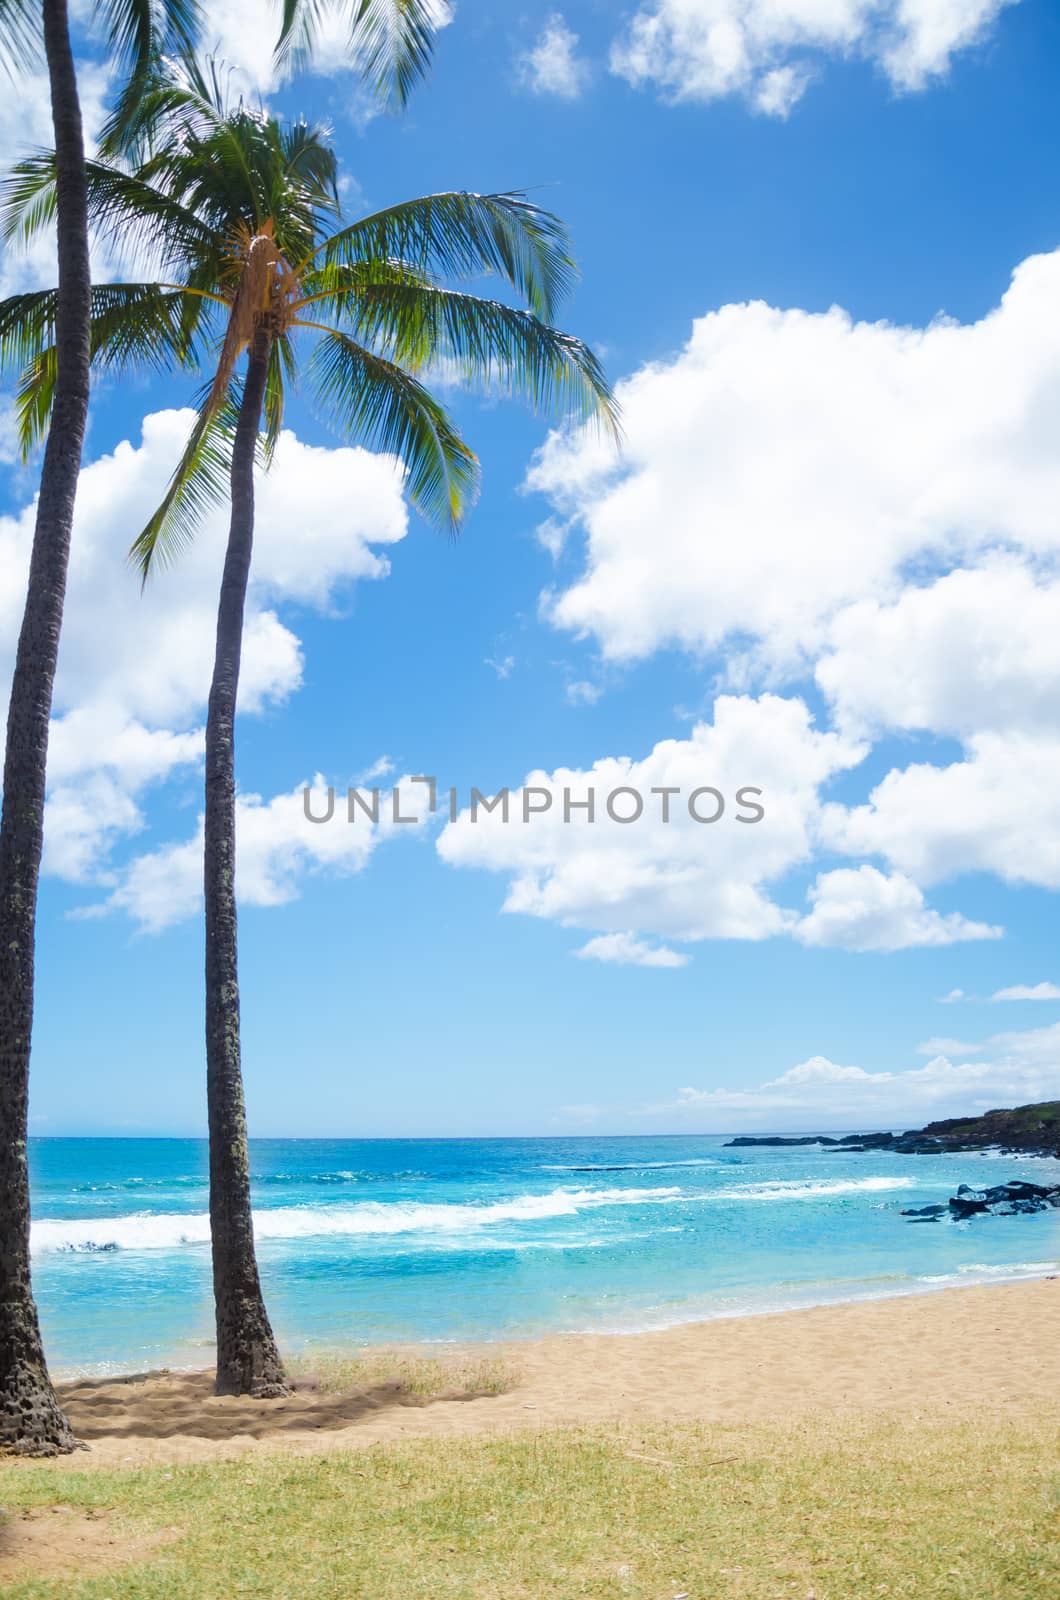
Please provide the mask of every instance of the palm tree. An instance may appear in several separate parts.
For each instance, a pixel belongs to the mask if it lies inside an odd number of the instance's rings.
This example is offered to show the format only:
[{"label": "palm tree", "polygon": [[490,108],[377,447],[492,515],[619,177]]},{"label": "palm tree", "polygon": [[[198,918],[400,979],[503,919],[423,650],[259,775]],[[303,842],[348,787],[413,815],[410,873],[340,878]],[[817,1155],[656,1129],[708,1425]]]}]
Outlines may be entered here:
[{"label": "palm tree", "polygon": [[[521,395],[540,409],[616,425],[610,389],[590,350],[546,321],[575,272],[567,237],[558,219],[517,194],[442,193],[398,204],[327,233],[339,213],[335,159],[319,128],[286,124],[243,106],[228,111],[219,78],[191,67],[157,86],[157,103],[148,107],[161,147],[131,173],[103,162],[88,166],[88,213],[105,236],[133,235],[158,251],[160,281],[105,286],[95,291],[91,332],[93,359],[112,371],[147,360],[210,368],[187,444],[159,507],[132,547],[132,555],[144,580],[192,537],[206,507],[230,497],[230,522],[218,611],[215,661],[208,706],[205,767],[205,865],[207,1072],[218,1393],[281,1394],[285,1377],[262,1297],[254,1251],[241,1060],[236,928],[234,724],[245,602],[253,542],[255,460],[268,463],[282,424],[286,384],[303,372],[324,416],[342,433],[392,453],[404,463],[409,498],[427,518],[456,529],[474,495],[478,463],[446,412],[420,380],[441,367]],[[25,362],[17,409],[26,446],[47,423],[55,364],[53,296],[23,296],[0,331]],[[55,171],[46,158],[22,163],[7,191],[7,226],[31,235],[50,210]],[[500,275],[526,303],[526,309],[452,288],[454,280],[484,274]]]},{"label": "palm tree", "polygon": [[[48,73],[55,146],[54,214],[57,222],[58,287],[53,304],[55,355],[50,429],[43,460],[27,595],[15,661],[6,736],[0,830],[0,1448],[47,1454],[72,1448],[73,1440],[47,1375],[29,1266],[28,1082],[33,1006],[35,920],[42,836],[48,730],[63,606],[73,512],[88,405],[90,294],[89,245],[81,111],[65,0],[0,0],[0,61],[12,70],[31,65],[43,51]],[[100,0],[95,9],[128,82],[116,116],[116,131],[162,48],[187,48],[196,27],[197,0]]]},{"label": "palm tree", "polygon": [[[16,70],[32,63],[43,49],[48,69],[55,141],[55,188],[51,203],[58,235],[58,289],[53,310],[55,355],[48,406],[51,427],[44,454],[27,596],[12,682],[5,752],[0,850],[0,1448],[48,1454],[74,1446],[48,1377],[31,1283],[29,1258],[28,1087],[32,1023],[36,907],[42,839],[48,733],[75,498],[88,407],[91,301],[84,149],[77,81],[70,39],[67,0],[0,0],[0,65]],[[319,24],[329,12],[349,20],[349,53],[380,96],[403,104],[414,80],[427,70],[440,11],[438,0],[284,0],[277,55],[279,65],[303,63],[311,56]],[[125,81],[104,136],[103,149],[111,156],[138,149],[150,135],[144,92],[164,51],[187,52],[197,32],[199,0],[97,0],[93,8]]]}]

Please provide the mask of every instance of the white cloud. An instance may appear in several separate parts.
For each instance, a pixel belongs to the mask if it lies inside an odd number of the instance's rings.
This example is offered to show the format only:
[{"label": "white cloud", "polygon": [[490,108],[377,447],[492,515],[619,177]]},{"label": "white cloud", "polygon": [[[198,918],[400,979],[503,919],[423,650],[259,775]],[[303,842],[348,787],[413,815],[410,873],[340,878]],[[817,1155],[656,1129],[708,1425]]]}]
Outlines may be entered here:
[{"label": "white cloud", "polygon": [[[1001,937],[1002,929],[931,908],[911,878],[866,864],[822,873],[806,894],[811,909],[804,914],[783,904],[785,874],[812,860],[824,834],[832,841],[850,812],[820,800],[823,785],[861,762],[867,747],[840,734],[818,731],[801,699],[721,696],[714,704],[714,723],[698,723],[687,739],[661,741],[644,759],[605,757],[588,768],[533,772],[510,794],[508,814],[466,811],[439,836],[438,851],[451,865],[505,872],[510,880],[503,909],[601,931],[615,942],[592,940],[586,951],[623,948],[623,941],[641,934],[676,940],[760,939],[786,933],[805,944],[861,951],[883,951]],[[686,799],[695,789],[708,784],[726,798],[727,808],[717,823],[698,823],[690,817]],[[638,820],[620,823],[607,814],[604,800],[614,789],[633,790],[644,804]],[[762,821],[740,823],[735,800],[745,786],[761,791]],[[658,791],[665,786],[678,793],[664,823]],[[596,804],[592,822],[577,804],[592,791]],[[629,797],[615,805],[619,813],[632,815],[637,804]],[[524,793],[535,813],[524,821]]]},{"label": "white cloud", "polygon": [[[378,824],[359,812],[348,822],[341,800],[337,797],[335,814],[329,822],[310,823],[305,816],[304,784],[268,800],[254,793],[238,795],[236,804],[237,890],[240,905],[266,907],[286,904],[297,896],[303,877],[324,871],[336,876],[350,876],[362,870],[381,839],[395,831],[390,812],[382,807]],[[119,883],[105,901],[80,913],[91,917],[122,910],[152,934],[199,913],[202,899],[203,824],[200,816],[197,831],[189,838],[168,844],[135,858],[121,873]],[[311,784],[311,814],[323,818],[327,812],[327,784],[319,774]]]},{"label": "white cloud", "polygon": [[814,909],[797,924],[796,934],[800,941],[811,946],[831,946],[857,951],[890,951],[920,946],[937,947],[963,941],[999,938],[1003,929],[969,920],[957,913],[943,915],[927,906],[920,888],[901,874],[885,875],[869,864],[855,869],[836,869],[819,876],[807,895]]},{"label": "white cloud", "polygon": [[963,989],[958,988],[954,988],[945,995],[939,998],[939,1003],[944,1004],[953,1004],[969,998]]},{"label": "white cloud", "polygon": [[890,771],[871,793],[867,803],[851,808],[827,805],[822,816],[822,835],[834,849],[856,856],[878,855],[922,886],[973,871],[990,872],[1010,883],[1060,889],[1060,740],[1033,735],[984,733],[967,739],[967,758],[943,767],[921,762]]},{"label": "white cloud", "polygon": [[19,454],[17,427],[13,402],[0,395],[0,465],[9,465],[17,461]]},{"label": "white cloud", "polygon": [[779,75],[806,73],[805,54],[866,57],[877,65],[897,91],[919,90],[948,71],[953,56],[986,36],[1009,0],[647,0],[612,49],[612,70],[639,86],[654,85],[666,99],[705,101],[732,95],[744,95],[763,112],[785,114],[784,93],[775,86]]},{"label": "white cloud", "polygon": [[761,76],[754,91],[753,102],[756,108],[764,114],[785,119],[804,94],[811,80],[811,74],[803,68],[792,64],[783,67],[772,69]]},{"label": "white cloud", "polygon": [[[673,359],[648,365],[620,384],[627,444],[620,458],[594,434],[552,435],[533,463],[526,483],[552,501],[552,529],[582,529],[586,537],[583,570],[541,601],[546,619],[596,643],[605,660],[636,660],[675,646],[703,660],[723,650],[722,683],[750,691],[815,675],[837,730],[848,743],[922,734],[959,741],[960,756],[920,746],[917,761],[893,765],[864,799],[809,806],[806,861],[827,850],[856,859],[818,877],[805,916],[770,903],[781,927],[808,943],[878,951],[998,937],[1000,928],[927,905],[924,889],[974,871],[1015,883],[1060,888],[1060,455],[1060,256],[1059,252],[1023,261],[996,311],[966,326],[941,317],[923,329],[855,323],[838,308],[821,315],[757,304],[728,306],[695,322],[689,344]],[[657,909],[636,884],[609,904],[608,931],[635,928],[676,938],[695,937]],[[578,919],[551,877],[527,883],[517,875],[507,904]]]},{"label": "white cloud", "polygon": [[1050,982],[1042,982],[1035,985],[1016,985],[1000,989],[991,995],[990,999],[995,1002],[1018,1001],[1060,1001],[1060,986]]},{"label": "white cloud", "polygon": [[378,780],[392,775],[397,770],[393,757],[383,754],[366,769],[355,778],[355,786],[360,787],[370,786]]},{"label": "white cloud", "polygon": [[583,705],[590,706],[596,704],[604,693],[602,687],[587,680],[575,680],[568,684],[566,690],[566,699],[573,705]]},{"label": "white cloud", "polygon": [[[638,932],[677,939],[735,938],[760,939],[792,928],[797,916],[774,903],[767,887],[811,854],[819,785],[862,759],[863,747],[816,729],[803,702],[766,695],[759,700],[724,696],[716,702],[713,724],[698,724],[687,739],[660,741],[645,758],[605,757],[588,768],[529,773],[524,784],[545,791],[551,802],[548,813],[521,821],[522,788],[513,791],[509,822],[495,812],[472,821],[468,811],[442,831],[437,848],[450,865],[483,867],[511,877],[504,908],[606,933]],[[727,799],[726,813],[714,824],[693,821],[686,801],[695,789],[711,784]],[[617,788],[634,789],[643,799],[643,816],[629,824],[613,821],[606,813],[605,798]],[[756,823],[737,822],[736,794],[745,785],[762,789],[766,818]],[[575,808],[564,821],[565,793],[576,803],[593,789],[595,796],[595,820]],[[668,823],[662,820],[661,787],[677,788]],[[635,804],[626,797],[614,809],[629,815]]]},{"label": "white cloud", "polygon": [[966,737],[985,730],[1060,730],[1060,577],[1040,578],[1027,563],[996,555],[974,570],[958,569],[925,586],[909,586],[893,600],[864,599],[839,612],[832,622],[826,651],[816,666],[816,680],[831,702],[840,723],[858,731],[889,729]]},{"label": "white cloud", "polygon": [[651,946],[630,932],[619,932],[595,937],[573,953],[578,959],[591,960],[622,965],[634,965],[649,968],[679,968],[688,964],[689,957],[666,946]]},{"label": "white cloud", "polygon": [[572,31],[561,14],[557,12],[549,16],[534,46],[520,57],[519,64],[521,81],[535,93],[570,100],[576,99],[584,88],[588,74],[587,66],[577,55],[578,35]]},{"label": "white cloud", "polygon": [[[2,77],[3,91],[0,95],[0,148],[4,153],[4,167],[39,149],[51,149],[54,144],[48,75],[43,69],[33,69]],[[0,251],[0,298],[55,285],[57,272],[54,228],[45,230],[28,250],[5,247]],[[92,154],[106,115],[112,70],[104,64],[79,59],[77,66],[79,91],[86,149]],[[114,264],[97,245],[92,254],[93,280],[98,281],[111,275]]]},{"label": "white cloud", "polygon": [[932,1037],[917,1047],[916,1053],[933,1059],[939,1056],[951,1057],[956,1056],[963,1057],[981,1053],[986,1047],[982,1044],[972,1043],[949,1037]]},{"label": "white cloud", "polygon": [[[206,50],[217,55],[234,70],[236,83],[252,93],[264,93],[277,86],[278,80],[273,64],[274,49],[279,33],[281,9],[277,0],[211,0],[203,29],[203,42]],[[312,70],[325,75],[336,75],[353,71],[349,53],[350,7],[337,5],[322,12]],[[437,29],[445,28],[452,19],[453,7],[446,0],[436,0],[433,25]],[[352,108],[357,113],[365,109],[358,95]]]},{"label": "white cloud", "polygon": [[[953,1115],[976,1115],[996,1107],[1054,1098],[1060,1090],[1060,1031],[1060,1027],[1031,1033],[998,1035],[984,1046],[961,1047],[963,1054],[991,1049],[993,1060],[951,1060],[944,1051],[922,1066],[903,1070],[871,1072],[857,1066],[841,1065],[817,1055],[753,1089],[685,1087],[673,1099],[633,1112],[640,1120],[647,1111],[662,1120],[718,1131],[736,1128],[874,1131],[880,1129],[909,1127]],[[939,1041],[959,1046],[961,1041]]]},{"label": "white cloud", "polygon": [[[142,594],[126,559],[127,548],[159,499],[184,442],[191,412],[157,412],[144,419],[141,444],[124,443],[83,469],[80,480],[51,738],[45,869],[76,881],[114,881],[109,851],[120,838],[144,827],[140,803],[146,790],[199,761],[213,649],[217,596],[227,520],[222,508],[208,515],[195,543],[169,571],[157,575]],[[326,609],[353,580],[384,577],[389,567],[380,549],[404,537],[408,523],[395,462],[356,448],[317,449],[285,433],[272,470],[258,488],[255,559],[247,612],[239,707],[246,714],[287,700],[301,682],[302,654],[298,639],[275,609],[290,600]],[[6,684],[22,607],[36,504],[13,516],[0,516],[0,681]]]},{"label": "white cloud", "polygon": [[[528,486],[549,496],[560,520],[577,519],[587,534],[585,569],[568,588],[545,598],[545,614],[559,627],[592,636],[610,659],[638,659],[669,645],[704,653],[729,641],[733,655],[750,650],[752,668],[802,669],[829,645],[829,629],[846,607],[869,600],[884,609],[898,598],[909,563],[971,564],[1002,544],[1031,561],[1055,560],[1060,549],[1060,453],[1060,256],[1059,252],[1023,261],[999,307],[975,324],[939,320],[924,329],[855,322],[839,308],[816,315],[757,303],[726,306],[695,321],[688,345],[672,360],[648,365],[618,385],[626,436],[621,460],[592,433],[551,436],[528,473]],[[1016,665],[998,667],[999,694],[1028,669],[1035,651],[1012,648]],[[977,601],[954,586],[926,602],[942,614]],[[913,605],[897,621],[908,630],[916,625]]]}]

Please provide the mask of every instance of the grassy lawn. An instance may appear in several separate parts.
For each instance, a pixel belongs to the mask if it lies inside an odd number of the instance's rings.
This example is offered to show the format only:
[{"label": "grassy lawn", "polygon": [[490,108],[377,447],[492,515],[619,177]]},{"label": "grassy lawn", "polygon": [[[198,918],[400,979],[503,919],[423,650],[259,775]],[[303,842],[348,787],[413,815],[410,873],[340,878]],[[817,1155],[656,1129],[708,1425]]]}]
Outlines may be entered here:
[{"label": "grassy lawn", "polygon": [[1035,1417],[967,1423],[822,1419],[785,1429],[680,1428],[529,1432],[497,1438],[419,1440],[306,1458],[264,1453],[234,1462],[188,1467],[85,1471],[73,1462],[0,1468],[0,1497],[14,1526],[25,1508],[67,1507],[63,1517],[103,1521],[133,1555],[132,1562],[50,1579],[22,1577],[0,1591],[27,1600],[229,1600],[239,1596],[300,1600],[513,1600],[539,1596],[779,1600],[851,1600],[880,1596],[930,1600],[1044,1600],[1060,1593],[1060,1410],[1052,1402]]}]

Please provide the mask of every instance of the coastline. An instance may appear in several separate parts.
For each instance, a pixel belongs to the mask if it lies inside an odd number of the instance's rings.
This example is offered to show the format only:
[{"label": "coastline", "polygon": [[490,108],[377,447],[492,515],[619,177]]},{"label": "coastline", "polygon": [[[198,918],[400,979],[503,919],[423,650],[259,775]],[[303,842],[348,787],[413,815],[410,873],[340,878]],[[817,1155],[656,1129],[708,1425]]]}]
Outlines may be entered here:
[{"label": "coastline", "polygon": [[[847,1418],[890,1411],[916,1417],[977,1417],[984,1411],[1032,1410],[1060,1390],[1060,1277],[981,1285],[707,1321],[627,1335],[565,1334],[489,1346],[510,1368],[510,1383],[502,1392],[416,1402],[385,1383],[336,1395],[302,1389],[288,1400],[265,1402],[213,1397],[209,1372],[170,1372],[122,1379],[71,1381],[60,1386],[72,1422],[92,1448],[77,1465],[119,1466],[220,1459],[250,1451],[307,1453],[356,1449],[397,1439],[506,1434],[519,1430],[666,1422],[784,1425],[812,1414]],[[437,1360],[439,1347],[427,1346],[418,1354]]]}]

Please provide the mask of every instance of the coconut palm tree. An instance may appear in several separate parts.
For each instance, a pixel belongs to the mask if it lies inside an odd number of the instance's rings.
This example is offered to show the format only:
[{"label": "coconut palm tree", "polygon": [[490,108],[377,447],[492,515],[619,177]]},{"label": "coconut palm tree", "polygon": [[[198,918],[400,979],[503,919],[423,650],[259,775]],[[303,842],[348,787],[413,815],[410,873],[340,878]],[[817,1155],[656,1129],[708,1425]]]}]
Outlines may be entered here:
[{"label": "coconut palm tree", "polygon": [[[55,363],[50,431],[44,453],[26,601],[15,660],[6,737],[0,829],[0,1447],[44,1454],[71,1448],[73,1441],[48,1378],[30,1280],[27,1142],[28,1081],[33,1005],[35,919],[42,836],[48,728],[63,606],[73,512],[88,405],[90,293],[89,248],[81,110],[65,0],[0,0],[0,63],[15,71],[33,66],[43,53],[47,67],[55,145],[54,214],[57,226],[58,287],[54,303]],[[196,30],[197,0],[99,0],[94,9],[127,86],[118,107],[116,130],[163,49],[187,48]]]},{"label": "coconut palm tree", "polygon": [[[66,0],[0,0],[0,65],[18,71],[44,55],[47,64],[55,141],[55,185],[50,204],[58,235],[58,286],[53,309],[54,359],[48,413],[52,423],[44,452],[27,596],[13,674],[5,750],[0,848],[0,1447],[38,1454],[70,1449],[74,1443],[48,1378],[31,1284],[29,1257],[28,1084],[32,1023],[36,904],[42,841],[48,730],[64,599],[72,520],[88,405],[92,313],[83,135]],[[278,64],[304,63],[311,55],[320,21],[330,13],[346,17],[353,62],[380,96],[402,105],[413,83],[429,65],[434,27],[444,13],[438,0],[283,0]],[[124,83],[102,144],[109,156],[140,148],[151,133],[144,92],[163,52],[187,52],[197,34],[198,0],[95,0],[92,10]]]},{"label": "coconut palm tree", "polygon": [[[253,543],[255,461],[268,464],[282,425],[286,387],[299,374],[336,430],[399,457],[412,503],[429,519],[456,529],[474,495],[478,461],[422,378],[440,369],[523,396],[541,410],[615,426],[611,391],[591,351],[547,320],[575,273],[569,243],[560,221],[519,194],[441,193],[395,205],[340,227],[335,161],[322,130],[246,108],[227,109],[218,76],[192,67],[158,85],[153,124],[166,130],[159,149],[131,173],[102,162],[88,166],[88,214],[105,236],[132,235],[158,252],[160,279],[96,289],[90,338],[96,365],[114,371],[146,361],[209,368],[189,437],[161,504],[133,545],[132,556],[144,580],[193,536],[207,507],[228,499],[230,512],[206,730],[205,853],[207,1072],[218,1393],[283,1393],[284,1374],[261,1293],[253,1242],[240,1041],[236,916],[234,723],[245,603]],[[47,424],[55,365],[53,297],[24,296],[0,331],[26,362],[16,405],[25,445]],[[23,162],[7,191],[7,226],[32,234],[49,211],[55,179],[47,159]],[[463,291],[456,280],[495,273],[523,300],[523,307]]]}]

